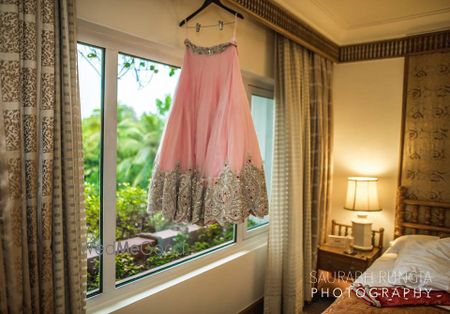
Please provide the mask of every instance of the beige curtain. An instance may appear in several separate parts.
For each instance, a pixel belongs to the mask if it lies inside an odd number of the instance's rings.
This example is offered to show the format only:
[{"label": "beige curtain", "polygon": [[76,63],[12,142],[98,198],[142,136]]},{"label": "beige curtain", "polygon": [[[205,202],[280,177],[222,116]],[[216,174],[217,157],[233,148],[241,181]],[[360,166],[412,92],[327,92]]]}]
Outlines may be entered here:
[{"label": "beige curtain", "polygon": [[0,156],[1,160],[0,179],[0,239],[2,248],[0,252],[0,313],[84,313],[86,268],[84,207],[80,109],[77,86],[75,8],[74,0],[0,0]]},{"label": "beige curtain", "polygon": [[274,158],[274,164],[270,211],[268,254],[264,303],[265,313],[301,313],[303,306],[303,302],[311,299],[311,286],[310,273],[315,270],[318,243],[323,240],[325,234],[330,192],[332,135],[331,88],[332,63],[277,34],[276,43],[276,78],[275,97],[276,104]]}]

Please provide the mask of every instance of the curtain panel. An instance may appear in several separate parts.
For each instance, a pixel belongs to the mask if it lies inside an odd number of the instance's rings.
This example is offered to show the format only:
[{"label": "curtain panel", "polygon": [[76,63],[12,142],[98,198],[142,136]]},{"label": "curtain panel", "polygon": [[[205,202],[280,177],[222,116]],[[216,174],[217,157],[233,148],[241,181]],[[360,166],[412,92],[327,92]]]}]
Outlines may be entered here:
[{"label": "curtain panel", "polygon": [[80,108],[77,83],[75,8],[74,0],[0,0],[0,197],[0,238],[2,249],[0,253],[0,313],[83,313],[85,306],[86,255],[85,242],[85,228]]},{"label": "curtain panel", "polygon": [[276,107],[274,149],[274,164],[270,211],[269,239],[264,302],[265,313],[301,313],[304,301],[311,301],[311,272],[315,271],[317,256],[317,245],[325,239],[327,218],[330,202],[332,139],[332,114],[331,91],[332,62],[319,56],[277,34],[275,60],[276,76],[275,97]]}]

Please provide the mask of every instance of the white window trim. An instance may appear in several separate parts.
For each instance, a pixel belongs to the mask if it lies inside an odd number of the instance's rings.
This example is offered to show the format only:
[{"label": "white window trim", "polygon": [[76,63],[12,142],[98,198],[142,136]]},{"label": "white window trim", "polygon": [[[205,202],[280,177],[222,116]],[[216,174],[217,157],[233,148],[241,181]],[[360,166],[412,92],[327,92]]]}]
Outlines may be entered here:
[{"label": "white window trim", "polygon": [[[137,301],[142,297],[146,297],[163,289],[170,287],[170,282],[187,280],[203,269],[210,267],[216,267],[222,263],[255,249],[267,243],[267,235],[268,225],[263,225],[247,232],[246,222],[236,226],[236,237],[235,242],[220,248],[185,261],[172,267],[150,274],[139,279],[116,287],[115,274],[115,259],[113,254],[103,254],[102,292],[87,299],[87,312],[107,311],[117,309]],[[152,42],[79,19],[77,40],[83,43],[103,48],[105,60],[104,121],[104,147],[111,152],[116,152],[117,132],[117,83],[118,53],[121,52],[175,66],[181,66],[183,58],[183,46],[174,47]],[[115,242],[116,213],[115,204],[116,171],[103,171],[103,244],[107,245]],[[273,89],[273,80],[259,77],[253,74],[243,71],[243,76],[247,91],[253,90],[255,86],[260,86],[260,91]],[[116,169],[116,153],[107,154],[106,149],[103,155],[104,169]]]},{"label": "white window trim", "polygon": [[[244,72],[243,77],[246,86],[247,98],[248,96],[250,107],[252,104],[251,100],[253,95],[258,96],[269,98],[274,98],[274,91],[273,87],[274,85],[274,81],[270,79],[263,78],[257,77],[254,75]],[[247,228],[247,222],[245,222],[244,235],[244,239],[260,235],[268,232],[270,221],[270,209],[269,212],[269,222],[262,225],[249,230]]]}]

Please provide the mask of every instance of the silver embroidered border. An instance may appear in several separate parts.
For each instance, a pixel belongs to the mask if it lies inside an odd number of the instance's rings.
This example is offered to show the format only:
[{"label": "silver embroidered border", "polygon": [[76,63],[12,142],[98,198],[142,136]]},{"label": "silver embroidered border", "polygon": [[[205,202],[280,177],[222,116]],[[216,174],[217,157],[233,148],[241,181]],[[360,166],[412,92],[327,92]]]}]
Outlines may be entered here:
[{"label": "silver embroidered border", "polygon": [[188,39],[186,39],[184,43],[185,43],[186,47],[190,48],[194,53],[201,55],[212,55],[221,53],[227,49],[228,47],[236,45],[231,42],[225,43],[210,47],[204,47],[198,46],[194,44]]},{"label": "silver embroidered border", "polygon": [[179,166],[173,171],[162,171],[155,167],[150,186],[148,208],[149,212],[162,212],[165,218],[171,221],[193,223],[200,225],[216,223],[223,225],[228,223],[241,224],[250,214],[260,217],[265,216],[268,212],[268,200],[264,172],[263,168],[258,168],[248,161],[237,175],[226,164],[221,173],[213,183],[200,175],[198,171],[190,169],[182,172]]}]

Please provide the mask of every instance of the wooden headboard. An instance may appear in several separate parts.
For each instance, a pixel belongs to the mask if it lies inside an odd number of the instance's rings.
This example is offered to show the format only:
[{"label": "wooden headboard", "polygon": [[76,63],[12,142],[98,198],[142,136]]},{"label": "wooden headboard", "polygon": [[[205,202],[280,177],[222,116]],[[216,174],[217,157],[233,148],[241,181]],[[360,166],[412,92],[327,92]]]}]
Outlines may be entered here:
[{"label": "wooden headboard", "polygon": [[395,218],[395,238],[407,234],[418,234],[433,235],[443,237],[450,237],[450,203],[430,201],[416,200],[406,198],[407,190],[405,187],[399,186],[397,194],[397,200]]}]

